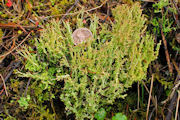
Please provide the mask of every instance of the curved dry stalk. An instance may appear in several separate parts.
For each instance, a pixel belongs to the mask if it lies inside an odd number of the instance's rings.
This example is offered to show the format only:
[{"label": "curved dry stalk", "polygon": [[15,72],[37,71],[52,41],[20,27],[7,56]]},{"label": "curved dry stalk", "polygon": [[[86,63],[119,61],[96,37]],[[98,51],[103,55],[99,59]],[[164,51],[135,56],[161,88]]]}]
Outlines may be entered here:
[{"label": "curved dry stalk", "polygon": [[[46,18],[50,18],[62,16],[66,15],[64,16],[71,15],[76,15],[82,12],[80,11],[82,10],[76,12],[70,13],[60,14],[46,17]],[[83,10],[85,13],[88,12],[101,8],[108,0],[105,0],[102,4],[94,8],[89,9],[85,10]]]},{"label": "curved dry stalk", "polygon": [[152,75],[151,83],[149,95],[148,103],[146,115],[146,120],[148,120],[148,116],[150,103],[152,90],[153,86],[154,75]]},{"label": "curved dry stalk", "polygon": [[170,61],[170,57],[167,46],[167,42],[164,35],[162,27],[162,25],[160,26],[161,28],[161,34],[164,46],[165,53],[166,59],[168,66],[169,71],[172,75],[173,71],[173,68]]},{"label": "curved dry stalk", "polygon": [[31,32],[24,38],[25,39],[20,42],[22,43],[20,43],[15,47],[2,55],[0,55],[0,64],[2,62],[4,58],[15,50],[19,47],[26,41],[29,36],[30,36]]},{"label": "curved dry stalk", "polygon": [[178,95],[176,108],[175,120],[177,120],[178,111],[179,107],[180,95],[180,91],[178,91]]},{"label": "curved dry stalk", "polygon": [[175,84],[174,88],[173,88],[171,93],[167,100],[164,101],[166,102],[171,99],[170,103],[167,109],[168,109],[168,112],[165,119],[168,120],[170,120],[172,115],[172,112],[175,106],[174,107],[177,97],[178,97],[178,93],[176,92],[178,89],[180,85],[180,75],[178,75],[176,81],[175,79]]},{"label": "curved dry stalk", "polygon": [[8,94],[5,83],[3,76],[0,74],[1,79],[2,79],[5,91],[6,95],[7,97],[8,95]]}]

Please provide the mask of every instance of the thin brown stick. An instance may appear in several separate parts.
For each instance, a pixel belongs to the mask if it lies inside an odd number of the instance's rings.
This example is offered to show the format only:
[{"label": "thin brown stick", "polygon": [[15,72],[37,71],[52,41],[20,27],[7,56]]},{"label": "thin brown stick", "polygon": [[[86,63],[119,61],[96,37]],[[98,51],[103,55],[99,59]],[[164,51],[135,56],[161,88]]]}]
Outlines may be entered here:
[{"label": "thin brown stick", "polygon": [[180,23],[177,17],[176,16],[180,15],[180,12],[176,2],[174,0],[170,0],[171,4],[170,7],[173,8],[175,7],[177,12],[177,14],[174,13],[176,12],[172,12],[175,22],[176,23],[178,28],[180,28]]},{"label": "thin brown stick", "polygon": [[20,43],[15,47],[11,50],[7,52],[2,55],[0,55],[0,59],[3,58],[8,55],[15,50],[25,42],[30,35],[31,33],[30,31],[29,34],[24,38],[25,39],[20,42],[22,43]]},{"label": "thin brown stick", "polygon": [[20,28],[23,32],[27,33],[27,31],[23,28],[24,27],[20,25],[15,23],[9,22],[11,23],[3,24],[5,23],[0,23],[0,28]]},{"label": "thin brown stick", "polygon": [[177,120],[178,111],[179,107],[180,95],[180,91],[178,91],[178,95],[176,108],[175,120]]},{"label": "thin brown stick", "polygon": [[179,76],[180,74],[180,69],[179,69],[177,64],[176,63],[174,59],[172,59],[172,62]]},{"label": "thin brown stick", "polygon": [[169,97],[167,98],[171,99],[171,100],[167,109],[168,111],[167,115],[166,116],[165,120],[170,120],[172,117],[173,112],[176,102],[178,95],[177,91],[180,85],[180,75],[177,75],[177,77],[174,84],[176,85],[172,88],[172,91]]},{"label": "thin brown stick", "polygon": [[1,78],[3,82],[4,87],[6,95],[7,97],[8,95],[8,94],[5,83],[3,76],[0,74]]},{"label": "thin brown stick", "polygon": [[[77,12],[71,13],[60,14],[46,17],[47,18],[57,17],[65,15],[67,16],[68,15],[76,15],[80,13],[78,10]],[[109,0],[105,0],[102,4],[94,8],[88,9],[83,11],[86,12],[84,13],[89,12],[100,8]]]},{"label": "thin brown stick", "polygon": [[160,25],[161,29],[161,34],[164,46],[166,59],[167,61],[169,71],[172,75],[173,72],[173,69],[171,65],[169,53],[167,47],[167,42],[164,35],[162,27],[162,25]]},{"label": "thin brown stick", "polygon": [[146,116],[146,120],[148,120],[149,107],[150,107],[151,96],[153,85],[154,75],[152,73],[152,76],[151,83],[149,96],[147,109]]},{"label": "thin brown stick", "polygon": [[[3,47],[8,51],[12,49],[13,49],[14,45],[12,48],[12,45],[10,49],[9,49],[4,45],[1,46]],[[16,58],[15,54],[14,53],[10,53],[15,57]]]},{"label": "thin brown stick", "polygon": [[[11,71],[10,69],[10,73],[9,71],[7,75],[4,79],[5,82],[9,79],[12,74],[15,68],[16,70],[17,66],[18,68],[19,66],[21,62],[22,61],[18,61],[16,62],[12,62],[14,63],[10,65],[12,65]],[[4,83],[0,84],[0,88],[4,85],[2,84]]]},{"label": "thin brown stick", "polygon": [[30,84],[30,82],[32,78],[29,78],[28,82],[26,86],[24,97],[28,96],[27,95],[28,88]]},{"label": "thin brown stick", "polygon": [[3,88],[0,92],[0,96],[4,91],[4,90]]},{"label": "thin brown stick", "polygon": [[178,14],[180,15],[180,11],[178,7],[176,2],[173,0],[169,1],[173,3],[175,8],[176,8]]},{"label": "thin brown stick", "polygon": [[76,6],[79,1],[80,0],[76,0],[75,2],[68,10],[65,14],[60,20],[63,20],[72,9]]},{"label": "thin brown stick", "polygon": [[147,87],[144,82],[145,81],[142,81],[143,85],[148,93],[149,93],[149,91]]}]

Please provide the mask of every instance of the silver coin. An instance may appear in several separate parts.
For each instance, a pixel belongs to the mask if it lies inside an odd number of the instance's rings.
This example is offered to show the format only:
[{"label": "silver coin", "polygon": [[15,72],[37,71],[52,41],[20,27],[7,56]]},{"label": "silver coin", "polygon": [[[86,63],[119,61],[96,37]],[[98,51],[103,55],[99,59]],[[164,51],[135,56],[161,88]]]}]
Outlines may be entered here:
[{"label": "silver coin", "polygon": [[76,45],[80,44],[87,41],[88,39],[93,37],[92,33],[89,29],[85,28],[78,28],[80,29],[76,29],[73,33],[72,35],[73,39],[73,43]]}]

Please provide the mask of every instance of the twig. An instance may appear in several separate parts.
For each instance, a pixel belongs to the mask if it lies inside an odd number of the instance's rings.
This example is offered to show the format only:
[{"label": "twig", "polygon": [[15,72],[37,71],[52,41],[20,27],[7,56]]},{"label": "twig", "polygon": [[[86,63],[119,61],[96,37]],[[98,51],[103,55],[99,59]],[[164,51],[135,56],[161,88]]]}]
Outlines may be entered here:
[{"label": "twig", "polygon": [[[11,70],[5,78],[4,81],[5,83],[7,81],[13,72],[14,68],[15,69],[20,65],[21,61],[17,61],[19,62],[14,63],[14,65]],[[0,89],[3,85],[2,83],[0,86]]]},{"label": "twig", "polygon": [[19,28],[26,33],[28,32],[24,29],[24,27],[18,24],[12,23],[8,23],[6,24],[0,23],[0,28]]},{"label": "twig", "polygon": [[164,35],[162,25],[160,25],[161,29],[161,34],[164,46],[166,59],[167,61],[169,71],[172,75],[173,72],[173,69],[170,62],[170,58],[167,47],[167,42]]},{"label": "twig", "polygon": [[91,9],[85,11],[85,12],[89,12],[97,9],[102,7],[108,0],[105,0],[101,5]]},{"label": "twig", "polygon": [[148,93],[149,93],[149,91],[147,87],[144,82],[145,81],[142,81],[143,85]]},{"label": "twig", "polygon": [[0,74],[1,78],[3,82],[4,87],[6,95],[7,97],[8,95],[5,83],[3,76]]},{"label": "twig", "polygon": [[5,5],[4,0],[2,2],[3,5],[2,5],[5,10],[9,15],[13,16],[13,14],[6,9]]},{"label": "twig", "polygon": [[178,95],[176,108],[175,120],[177,120],[178,111],[179,107],[180,95],[180,91],[178,91]]},{"label": "twig", "polygon": [[152,118],[152,116],[156,108],[154,107],[149,116],[149,119],[147,120],[151,120]]},{"label": "twig", "polygon": [[148,4],[148,2],[144,1],[145,2],[141,7],[141,9],[144,9]]},{"label": "twig", "polygon": [[180,75],[180,69],[179,69],[177,64],[176,63],[174,59],[172,59],[172,62],[178,74]]},{"label": "twig", "polygon": [[178,19],[177,20],[176,16],[180,15],[180,12],[178,7],[174,0],[170,0],[170,1],[172,5],[171,6],[173,9],[173,3],[175,8],[176,8],[178,14],[175,14],[173,11],[172,13],[178,28],[180,28],[180,23]]},{"label": "twig", "polygon": [[157,97],[155,96],[154,98],[152,95],[151,99],[152,97],[152,103],[154,104],[154,108],[153,109],[149,115],[149,119],[147,120],[151,120],[152,118],[152,116],[155,110],[155,120],[157,119],[157,115],[158,107],[157,109],[158,106],[157,101]]},{"label": "twig", "polygon": [[[80,13],[79,10],[78,12],[70,13],[65,14],[67,13],[64,14],[60,14],[51,16],[45,17],[45,19],[56,17],[63,16],[64,15],[68,16],[66,15],[75,15]],[[88,9],[89,10],[84,10],[84,12],[89,12],[100,8],[109,0],[105,0],[101,5],[94,8]],[[62,18],[61,17],[61,19],[62,19]]]},{"label": "twig", "polygon": [[177,89],[180,85],[180,81],[178,81],[175,86],[176,87],[172,88],[172,92],[171,93],[166,100],[165,100],[160,103],[164,104],[168,102],[168,101],[172,99]]},{"label": "twig", "polygon": [[[25,26],[21,26],[21,27],[17,25],[18,26],[10,25],[4,25],[0,24],[0,28],[20,28],[20,29],[24,28],[24,30],[27,29],[34,29],[40,27],[41,29],[41,26],[39,26],[37,27],[36,25],[30,26],[31,25],[27,26],[29,25]],[[3,39],[5,38],[4,36]]]},{"label": "twig", "polygon": [[25,39],[20,42],[22,43],[20,43],[15,47],[13,49],[2,55],[0,55],[0,58],[3,58],[8,55],[15,50],[26,41],[29,36],[30,36],[31,32],[29,32],[29,34],[24,38]]},{"label": "twig", "polygon": [[29,78],[28,82],[26,86],[24,97],[28,96],[27,95],[27,93],[28,87],[32,78]]},{"label": "twig", "polygon": [[167,115],[165,119],[166,120],[171,120],[172,112],[174,108],[174,104],[176,100],[177,96],[177,92],[175,92],[173,98],[172,98],[170,103],[167,109],[168,111]]},{"label": "twig", "polygon": [[147,109],[146,116],[146,120],[148,120],[149,107],[150,106],[151,96],[153,85],[154,75],[152,73],[152,76],[151,83],[149,96]]},{"label": "twig", "polygon": [[0,92],[0,96],[4,91],[4,90],[3,88]]},{"label": "twig", "polygon": [[174,5],[176,9],[178,14],[180,15],[180,11],[175,1],[173,0],[170,1],[174,4]]},{"label": "twig", "polygon": [[[173,95],[173,97],[169,97],[172,98],[171,101],[168,107],[168,114],[167,113],[166,120],[170,120],[172,115],[172,112],[174,108],[174,106],[177,98],[177,92],[176,91],[179,88],[179,85],[180,85],[180,75],[177,75],[177,78],[175,82],[176,84],[175,87],[173,88],[173,91],[170,96],[172,96]],[[177,83],[176,83],[177,82]]]},{"label": "twig", "polygon": [[31,22],[35,25],[40,28],[44,28],[38,24],[38,25],[35,24],[37,23],[33,20],[29,18],[28,18],[30,22]]},{"label": "twig", "polygon": [[[15,40],[13,40],[13,42],[14,46],[13,44],[9,50],[8,47],[2,44],[2,48],[3,47],[8,51],[14,48],[15,44]],[[0,64],[2,62],[4,58],[0,58]],[[16,58],[15,54],[14,53],[10,53],[15,57]]]},{"label": "twig", "polygon": [[79,1],[80,0],[76,0],[74,4],[70,7],[63,17],[60,19],[60,21],[64,19],[67,15],[74,7],[75,5],[76,7],[76,5]]}]

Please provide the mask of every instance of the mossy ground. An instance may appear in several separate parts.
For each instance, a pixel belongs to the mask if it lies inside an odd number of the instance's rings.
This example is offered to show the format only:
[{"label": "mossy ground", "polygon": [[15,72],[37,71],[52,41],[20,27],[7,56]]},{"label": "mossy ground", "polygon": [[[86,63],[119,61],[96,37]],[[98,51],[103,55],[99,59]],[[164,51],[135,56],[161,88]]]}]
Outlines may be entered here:
[{"label": "mossy ground", "polygon": [[[126,0],[96,0],[78,0],[50,0],[21,0],[17,1],[9,0],[2,0],[0,3],[0,72],[2,76],[0,79],[0,117],[7,120],[18,119],[20,120],[25,119],[46,119],[50,120],[55,118],[65,120],[72,120],[76,118],[76,114],[66,114],[68,109],[65,110],[65,104],[59,96],[68,92],[68,87],[65,83],[67,81],[54,81],[54,75],[62,77],[58,79],[63,79],[68,76],[62,76],[62,73],[67,73],[71,74],[71,67],[67,67],[68,65],[64,64],[63,68],[57,68],[58,65],[64,63],[64,61],[56,63],[62,57],[60,52],[56,54],[52,53],[50,43],[43,45],[44,49],[36,46],[37,44],[41,45],[35,40],[41,37],[41,32],[46,30],[47,26],[52,20],[59,21],[69,22],[72,31],[83,25],[88,28],[93,20],[94,16],[98,17],[99,25],[96,26],[96,33],[99,35],[102,30],[103,32],[101,25],[105,25],[104,34],[97,36],[97,39],[104,38],[104,40],[111,40],[111,33],[113,29],[112,24],[116,24],[116,18],[119,16],[114,16],[112,11],[116,6],[121,5],[133,6],[138,1]],[[158,58],[148,66],[148,70],[146,75],[146,79],[138,83],[133,83],[132,87],[126,91],[127,95],[125,99],[120,98],[115,100],[114,104],[103,106],[107,113],[107,117],[104,119],[111,119],[115,114],[120,112],[127,116],[128,119],[145,120],[147,112],[149,93],[150,89],[152,76],[153,76],[153,83],[151,103],[148,113],[149,113],[149,119],[165,119],[169,113],[168,111],[171,99],[169,99],[165,102],[162,102],[170,97],[174,86],[178,85],[178,78],[177,76],[180,72],[179,68],[180,64],[180,48],[176,36],[179,32],[178,18],[180,14],[176,8],[180,3],[172,4],[171,1],[161,0],[161,2],[139,2],[146,19],[147,31],[154,36],[154,47],[161,41],[161,46]],[[25,72],[24,68],[28,68],[30,74],[33,72],[41,72],[40,76],[34,74],[31,78],[22,78],[17,76],[13,71],[17,71]],[[27,57],[30,52],[31,56],[31,59],[36,60],[38,58],[34,63],[36,67],[28,67],[32,64],[27,64]],[[175,104],[172,111],[171,119],[174,119],[176,115]],[[94,75],[92,69],[87,71],[85,68],[84,72],[91,72],[88,77],[89,79]],[[165,50],[165,46],[162,40],[163,38],[161,31],[163,31],[167,45]],[[77,103],[73,100],[64,95],[64,100],[68,104],[65,98],[73,103]],[[22,49],[26,49],[29,51],[23,53],[24,59],[19,53]],[[44,80],[42,85],[39,80],[35,80],[36,76]],[[170,59],[171,66],[173,66],[173,71],[169,66],[167,59]],[[38,53],[48,50],[48,54],[40,54]],[[72,111],[77,111],[72,108],[79,108],[78,105],[71,108]],[[5,83],[6,89],[3,85],[3,77],[6,81]],[[66,29],[57,28],[56,30],[62,31]],[[149,59],[147,58],[142,62],[147,63]],[[167,58],[167,49],[170,56],[170,58]],[[18,62],[21,59],[22,63],[19,66]],[[66,43],[60,43],[57,44],[62,46]],[[126,28],[121,34],[126,33]],[[63,22],[60,22],[59,24],[63,26]],[[57,74],[57,71],[64,71]],[[84,110],[87,107],[81,106]],[[64,35],[69,33],[59,33]],[[53,36],[55,39],[59,36]],[[178,89],[174,90],[176,94]],[[113,33],[118,37],[117,33]],[[136,46],[140,46],[140,44],[136,44]],[[43,41],[44,44],[48,41]],[[63,92],[65,88],[67,91]],[[119,12],[119,10],[113,12]],[[83,63],[90,66],[89,64]],[[82,98],[85,99],[84,95]],[[52,47],[56,48],[57,46]]]}]

